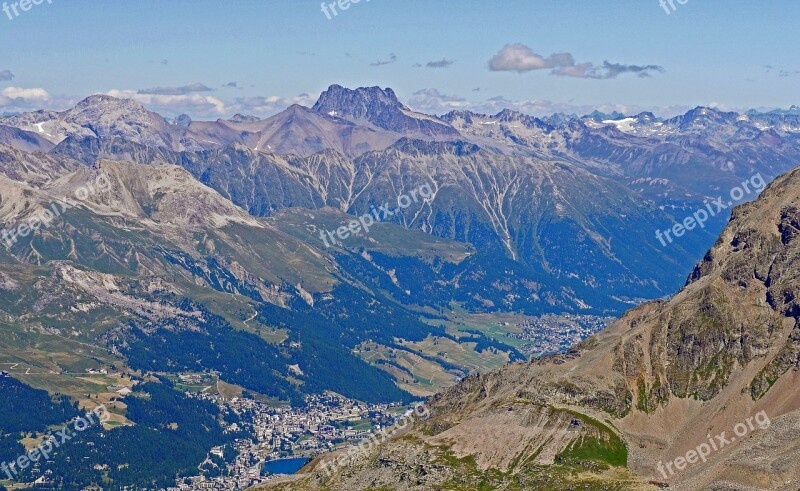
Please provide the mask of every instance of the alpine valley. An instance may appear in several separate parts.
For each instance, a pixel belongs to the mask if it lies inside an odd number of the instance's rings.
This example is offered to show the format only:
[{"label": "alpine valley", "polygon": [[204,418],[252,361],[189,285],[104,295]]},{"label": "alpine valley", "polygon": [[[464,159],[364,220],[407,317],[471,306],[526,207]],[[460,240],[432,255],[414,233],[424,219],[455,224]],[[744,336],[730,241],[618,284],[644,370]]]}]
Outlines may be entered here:
[{"label": "alpine valley", "polygon": [[[297,408],[332,395],[372,407],[400,408],[429,397],[431,417],[328,477],[318,469],[326,454],[290,480],[270,483],[288,489],[648,489],[669,484],[678,489],[798,489],[800,399],[796,391],[800,352],[796,235],[800,224],[800,110],[735,113],[700,107],[668,120],[649,113],[531,116],[508,110],[490,116],[461,110],[438,116],[412,111],[389,89],[330,86],[311,108],[295,105],[265,120],[246,115],[214,121],[168,120],[133,101],[95,94],[63,112],[43,110],[0,118],[0,326],[2,391],[20,395],[0,404],[0,413],[10,415],[37,400],[40,410],[25,422],[2,421],[0,462],[37,445],[49,428],[104,403],[114,420],[20,475],[19,482],[41,481],[61,489],[167,488],[213,461],[212,447],[222,460],[245,439],[245,410],[217,407],[209,396]],[[724,455],[668,480],[654,469],[760,410],[768,411],[773,427],[737,441]],[[665,245],[656,236],[756,176],[768,187],[756,201],[758,188],[704,222]],[[548,322],[563,325],[579,345],[528,349],[525,331]],[[376,223],[330,245],[324,238],[368,213]],[[424,186],[431,192],[400,210],[396,203]]]}]

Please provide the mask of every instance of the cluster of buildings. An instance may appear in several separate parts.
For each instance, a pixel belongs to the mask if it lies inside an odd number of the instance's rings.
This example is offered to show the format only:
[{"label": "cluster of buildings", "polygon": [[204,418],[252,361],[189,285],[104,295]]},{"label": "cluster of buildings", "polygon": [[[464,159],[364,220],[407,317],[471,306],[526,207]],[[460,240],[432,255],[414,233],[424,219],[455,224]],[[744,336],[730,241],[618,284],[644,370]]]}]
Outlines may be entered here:
[{"label": "cluster of buildings", "polygon": [[334,394],[308,396],[303,407],[276,406],[248,398],[235,398],[227,399],[215,394],[200,393],[194,396],[218,404],[223,411],[233,411],[240,421],[232,424],[225,430],[245,437],[236,439],[231,448],[217,447],[211,450],[205,462],[199,466],[199,475],[190,478],[180,479],[170,491],[245,489],[273,478],[264,468],[265,463],[281,459],[309,459],[326,452],[345,446],[358,444],[362,440],[369,438],[371,433],[392,425],[402,416],[403,412],[399,404],[367,404],[347,399]]},{"label": "cluster of buildings", "polygon": [[588,315],[560,314],[562,315],[546,315],[521,323],[516,326],[520,331],[505,334],[510,338],[520,339],[526,342],[519,347],[520,351],[535,357],[563,352],[584,339],[606,328],[615,319]]}]

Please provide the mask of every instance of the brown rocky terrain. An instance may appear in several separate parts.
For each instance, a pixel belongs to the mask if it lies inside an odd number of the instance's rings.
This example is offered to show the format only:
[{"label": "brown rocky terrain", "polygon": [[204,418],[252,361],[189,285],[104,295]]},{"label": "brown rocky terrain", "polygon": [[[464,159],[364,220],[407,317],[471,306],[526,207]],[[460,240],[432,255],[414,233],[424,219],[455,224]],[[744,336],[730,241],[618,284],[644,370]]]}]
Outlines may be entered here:
[{"label": "brown rocky terrain", "polygon": [[[359,453],[354,462],[338,468],[331,478],[320,472],[319,460],[309,465],[308,472],[285,482],[271,484],[282,489],[642,489],[658,487],[683,490],[800,490],[800,389],[800,260],[800,170],[795,170],[773,181],[757,201],[738,207],[716,244],[693,271],[684,289],[668,301],[652,302],[631,310],[612,326],[563,355],[508,366],[490,373],[473,375],[427,402],[432,417],[384,444]],[[677,469],[674,463],[719,434],[730,442],[704,459]],[[757,416],[771,425],[752,425],[742,436],[733,430]],[[658,471],[657,463],[672,463],[675,473]]]}]

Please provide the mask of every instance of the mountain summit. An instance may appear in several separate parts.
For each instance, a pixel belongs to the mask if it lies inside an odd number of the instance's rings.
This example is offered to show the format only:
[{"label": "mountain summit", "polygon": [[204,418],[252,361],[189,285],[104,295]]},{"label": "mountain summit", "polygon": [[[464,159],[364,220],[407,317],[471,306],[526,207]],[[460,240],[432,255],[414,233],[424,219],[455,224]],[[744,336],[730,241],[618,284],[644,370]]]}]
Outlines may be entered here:
[{"label": "mountain summit", "polygon": [[321,94],[313,109],[322,112],[336,111],[342,117],[347,116],[368,119],[378,113],[392,109],[409,110],[407,106],[401,103],[395,93],[391,88],[382,89],[378,86],[370,87],[362,87],[354,89],[348,89],[337,84],[333,84]]},{"label": "mountain summit", "polygon": [[426,136],[457,138],[461,135],[456,130],[446,123],[435,117],[414,112],[400,102],[395,93],[391,88],[382,89],[376,86],[350,89],[334,84],[321,94],[313,109],[318,112],[352,121],[358,123],[367,123],[381,129],[401,133],[418,132]]}]

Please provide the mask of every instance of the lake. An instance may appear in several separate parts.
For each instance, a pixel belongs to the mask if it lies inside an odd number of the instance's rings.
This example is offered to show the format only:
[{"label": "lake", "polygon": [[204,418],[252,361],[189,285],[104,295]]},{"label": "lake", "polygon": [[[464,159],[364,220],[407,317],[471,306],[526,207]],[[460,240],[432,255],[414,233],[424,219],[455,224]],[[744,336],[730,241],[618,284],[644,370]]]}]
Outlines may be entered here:
[{"label": "lake", "polygon": [[266,462],[263,467],[262,472],[269,474],[294,474],[307,463],[312,459],[307,458],[290,458],[286,459],[282,459]]}]

